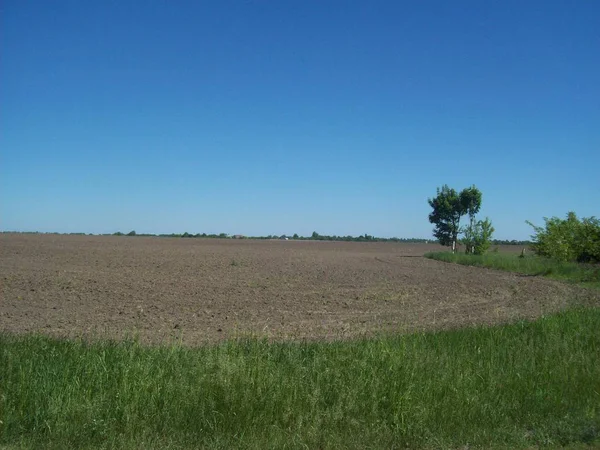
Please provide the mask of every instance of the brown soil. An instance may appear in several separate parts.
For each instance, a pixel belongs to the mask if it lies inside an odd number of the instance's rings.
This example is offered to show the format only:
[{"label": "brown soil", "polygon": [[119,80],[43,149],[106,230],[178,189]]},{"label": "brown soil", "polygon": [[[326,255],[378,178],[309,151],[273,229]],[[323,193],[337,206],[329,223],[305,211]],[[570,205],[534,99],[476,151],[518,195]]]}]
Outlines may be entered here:
[{"label": "brown soil", "polygon": [[599,292],[546,279],[443,263],[423,258],[424,252],[439,249],[438,245],[417,245],[409,244],[231,240],[2,234],[0,238],[0,331],[13,333],[40,332],[51,335],[119,338],[133,334],[145,342],[159,342],[175,338],[191,345],[249,334],[279,338],[342,338],[378,332],[423,330],[510,321],[520,318],[532,318],[576,304],[600,304]]}]

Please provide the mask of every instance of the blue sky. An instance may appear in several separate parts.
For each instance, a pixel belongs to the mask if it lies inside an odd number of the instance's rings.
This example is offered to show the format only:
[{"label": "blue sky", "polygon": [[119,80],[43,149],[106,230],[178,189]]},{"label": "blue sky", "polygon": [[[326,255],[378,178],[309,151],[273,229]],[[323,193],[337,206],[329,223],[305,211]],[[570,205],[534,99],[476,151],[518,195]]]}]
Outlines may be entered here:
[{"label": "blue sky", "polygon": [[544,216],[564,216],[571,209],[581,216],[600,215],[600,4],[597,0],[563,1],[259,1],[2,1],[0,15],[0,230],[106,233],[119,230],[156,233],[189,232],[260,234],[371,234],[379,236],[431,237],[428,200],[443,183],[459,189],[475,184],[483,193],[482,215],[492,218],[498,239],[523,239],[531,234],[525,220],[541,223]]}]

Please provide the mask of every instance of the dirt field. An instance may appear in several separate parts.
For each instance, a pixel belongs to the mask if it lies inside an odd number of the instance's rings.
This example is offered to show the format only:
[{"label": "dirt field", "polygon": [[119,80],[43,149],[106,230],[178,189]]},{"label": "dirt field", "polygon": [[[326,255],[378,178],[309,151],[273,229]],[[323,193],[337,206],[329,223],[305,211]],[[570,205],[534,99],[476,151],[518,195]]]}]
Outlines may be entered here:
[{"label": "dirt field", "polygon": [[422,258],[425,252],[441,248],[436,245],[414,245],[410,244],[228,240],[2,234],[0,238],[0,332],[40,332],[57,336],[118,337],[133,333],[146,343],[175,338],[192,345],[249,333],[278,338],[342,338],[382,331],[404,331],[445,328],[481,323],[493,323],[522,318],[530,318],[577,303],[600,303],[598,292],[544,279],[443,263]]}]

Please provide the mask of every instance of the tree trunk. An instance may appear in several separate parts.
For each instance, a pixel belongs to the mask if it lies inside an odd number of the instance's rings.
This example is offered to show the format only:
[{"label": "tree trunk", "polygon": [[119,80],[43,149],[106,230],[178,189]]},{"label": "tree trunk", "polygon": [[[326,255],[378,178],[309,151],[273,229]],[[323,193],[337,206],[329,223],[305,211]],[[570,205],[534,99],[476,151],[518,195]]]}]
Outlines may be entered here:
[{"label": "tree trunk", "polygon": [[452,252],[454,255],[456,248],[456,240],[453,240],[452,243]]}]

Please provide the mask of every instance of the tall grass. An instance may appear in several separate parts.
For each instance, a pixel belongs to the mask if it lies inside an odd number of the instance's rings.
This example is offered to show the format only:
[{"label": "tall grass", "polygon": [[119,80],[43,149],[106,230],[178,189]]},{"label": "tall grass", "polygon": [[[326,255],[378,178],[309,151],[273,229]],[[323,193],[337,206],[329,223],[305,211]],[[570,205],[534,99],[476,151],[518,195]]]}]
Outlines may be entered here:
[{"label": "tall grass", "polygon": [[541,257],[530,255],[524,257],[514,254],[496,253],[492,252],[481,255],[472,255],[460,253],[442,252],[427,253],[425,257],[441,261],[473,266],[478,266],[531,275],[540,275],[571,282],[595,284],[600,288],[600,265],[583,264],[572,262],[563,262]]},{"label": "tall grass", "polygon": [[40,448],[423,448],[563,446],[572,443],[600,442],[600,309],[580,309],[542,318],[538,321],[491,328],[479,328],[329,343],[273,343],[250,339],[193,349],[178,346],[144,347],[135,343],[64,341],[45,337],[0,335],[0,446]]}]

